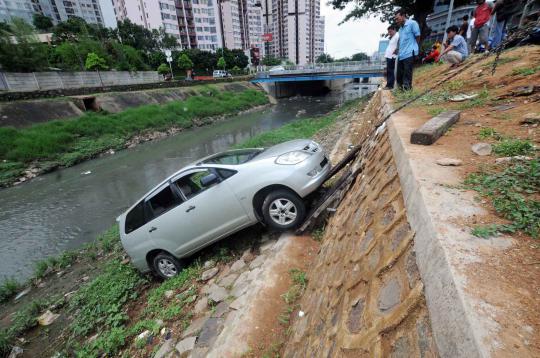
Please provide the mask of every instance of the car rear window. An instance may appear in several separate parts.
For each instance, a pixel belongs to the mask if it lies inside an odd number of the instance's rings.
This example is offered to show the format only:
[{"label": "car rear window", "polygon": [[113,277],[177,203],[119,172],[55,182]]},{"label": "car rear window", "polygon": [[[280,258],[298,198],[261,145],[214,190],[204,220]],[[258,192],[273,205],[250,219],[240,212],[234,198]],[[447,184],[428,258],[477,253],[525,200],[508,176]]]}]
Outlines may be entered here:
[{"label": "car rear window", "polygon": [[125,227],[125,233],[128,234],[133,231],[137,230],[137,229],[145,224],[144,205],[143,200],[130,210],[126,216]]},{"label": "car rear window", "polygon": [[207,159],[200,163],[205,164],[212,164],[235,165],[244,164],[252,159],[262,152],[264,150],[258,149],[249,149],[251,150],[237,151],[228,153],[224,153],[218,154]]}]

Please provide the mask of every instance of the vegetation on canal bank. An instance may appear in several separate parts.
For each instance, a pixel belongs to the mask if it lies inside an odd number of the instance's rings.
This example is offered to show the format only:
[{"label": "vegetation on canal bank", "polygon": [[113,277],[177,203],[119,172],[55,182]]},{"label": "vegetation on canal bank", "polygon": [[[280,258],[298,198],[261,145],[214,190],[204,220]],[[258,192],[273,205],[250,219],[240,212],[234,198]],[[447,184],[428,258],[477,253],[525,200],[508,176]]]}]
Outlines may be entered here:
[{"label": "vegetation on canal bank", "polygon": [[0,127],[0,186],[8,185],[21,175],[28,166],[44,169],[59,166],[70,166],[95,156],[109,149],[122,149],[133,136],[150,130],[161,131],[176,128],[181,130],[195,126],[210,123],[215,117],[233,114],[269,102],[264,92],[252,89],[247,89],[240,92],[230,92],[220,91],[213,86],[208,85],[199,87],[197,96],[190,97],[183,101],[176,101],[161,105],[146,105],[115,114],[99,113],[91,113],[69,120],[58,120],[19,129],[8,127]]},{"label": "vegetation on canal bank", "polygon": [[[92,243],[86,245],[82,250],[69,252],[38,262],[34,276],[26,285],[45,281],[52,273],[67,269],[71,266],[89,262],[101,268],[101,272],[81,286],[75,294],[64,296],[59,292],[59,297],[47,300],[35,298],[18,309],[22,315],[17,314],[8,327],[0,329],[0,356],[8,354],[16,340],[37,325],[37,317],[47,309],[69,317],[55,339],[62,340],[56,346],[60,357],[68,356],[87,357],[110,356],[117,354],[128,347],[132,350],[150,349],[145,338],[142,342],[136,336],[147,329],[151,335],[158,335],[165,321],[184,329],[189,323],[197,289],[201,283],[197,281],[203,269],[201,262],[206,259],[219,263],[231,261],[245,249],[241,243],[221,242],[211,247],[209,253],[202,254],[177,276],[163,282],[158,282],[140,274],[127,261],[119,239],[118,227],[114,226]],[[342,114],[359,106],[360,100],[355,100],[324,116],[299,120],[275,130],[263,133],[246,142],[242,146],[266,146],[293,139],[308,138],[337,122]],[[10,279],[4,285],[3,300],[7,301],[22,287]],[[305,286],[305,274],[297,273],[293,278],[296,285]],[[171,298],[166,297],[170,291],[182,292]],[[49,339],[55,338],[48,331]]]}]

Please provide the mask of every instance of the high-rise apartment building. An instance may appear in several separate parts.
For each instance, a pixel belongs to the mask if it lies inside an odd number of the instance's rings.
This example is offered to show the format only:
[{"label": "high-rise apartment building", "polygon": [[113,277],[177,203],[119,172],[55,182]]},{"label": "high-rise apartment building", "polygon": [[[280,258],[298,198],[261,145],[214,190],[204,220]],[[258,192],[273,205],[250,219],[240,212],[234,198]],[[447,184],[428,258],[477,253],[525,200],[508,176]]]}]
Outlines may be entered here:
[{"label": "high-rise apartment building", "polygon": [[324,20],[320,15],[320,0],[262,0],[264,24],[265,24],[265,32],[272,34],[272,39],[268,46],[269,54],[279,58],[285,58],[297,64],[304,64],[314,62],[316,58],[324,49]]},{"label": "high-rise apartment building", "polygon": [[221,13],[220,17],[222,22],[222,41],[228,49],[239,49],[246,50],[255,47],[259,48],[261,55],[264,53],[264,45],[262,40],[263,30],[263,17],[262,8],[260,0],[222,0],[220,5],[221,9]]},{"label": "high-rise apartment building", "polygon": [[179,27],[176,12],[175,0],[112,0],[117,20],[122,21],[129,19],[131,22],[149,29],[155,29],[164,28],[166,32],[174,36],[179,39],[180,35]]},{"label": "high-rise apartment building", "polygon": [[0,0],[0,21],[8,22],[13,18],[21,18],[32,24],[34,14],[39,13],[50,17],[55,24],[59,22],[64,21],[71,17],[79,17],[84,19],[87,23],[96,24],[102,26],[115,27],[117,23],[113,22],[105,21],[100,1],[111,1],[109,0],[17,0]]}]

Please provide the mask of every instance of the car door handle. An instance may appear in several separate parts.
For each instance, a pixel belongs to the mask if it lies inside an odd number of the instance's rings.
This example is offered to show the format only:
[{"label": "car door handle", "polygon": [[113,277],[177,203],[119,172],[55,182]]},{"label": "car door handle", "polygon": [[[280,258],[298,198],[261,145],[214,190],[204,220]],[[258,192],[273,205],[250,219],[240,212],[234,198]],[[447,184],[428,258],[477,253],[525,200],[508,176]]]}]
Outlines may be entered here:
[{"label": "car door handle", "polygon": [[190,211],[195,209],[197,207],[193,206],[189,206],[189,207],[186,211],[186,212],[190,212]]},{"label": "car door handle", "polygon": [[158,229],[155,227],[151,227],[149,230],[150,233]]}]

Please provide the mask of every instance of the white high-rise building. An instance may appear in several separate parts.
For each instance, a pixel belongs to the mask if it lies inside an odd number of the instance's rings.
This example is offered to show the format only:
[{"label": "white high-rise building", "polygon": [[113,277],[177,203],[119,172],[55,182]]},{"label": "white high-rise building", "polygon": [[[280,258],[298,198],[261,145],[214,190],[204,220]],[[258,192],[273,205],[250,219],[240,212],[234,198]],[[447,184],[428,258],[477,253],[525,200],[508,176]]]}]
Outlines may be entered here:
[{"label": "white high-rise building", "polygon": [[131,22],[149,29],[157,29],[164,28],[167,33],[172,35],[179,39],[180,35],[179,27],[176,12],[175,0],[162,0],[158,1],[152,0],[112,0],[117,20],[122,21],[129,19]]},{"label": "white high-rise building", "polygon": [[71,17],[79,17],[83,19],[88,23],[102,26],[115,27],[116,23],[110,16],[104,17],[101,5],[102,1],[106,5],[110,5],[105,2],[111,0],[65,0],[61,1],[51,0],[0,0],[0,21],[8,22],[13,18],[21,18],[29,23],[33,23],[33,16],[37,13],[42,14],[51,18],[54,24],[66,20]]},{"label": "white high-rise building", "polygon": [[221,3],[222,39],[222,41],[228,49],[239,49],[246,50],[255,47],[260,49],[261,55],[264,51],[264,44],[262,40],[263,28],[263,16],[261,4],[259,0],[223,0]]},{"label": "white high-rise building", "polygon": [[320,12],[320,0],[262,0],[263,14],[265,28],[265,32],[272,34],[272,40],[267,47],[270,55],[280,58],[285,58],[296,64],[303,64],[315,62],[317,55],[321,49],[321,44],[324,51],[324,19],[321,19]]}]

